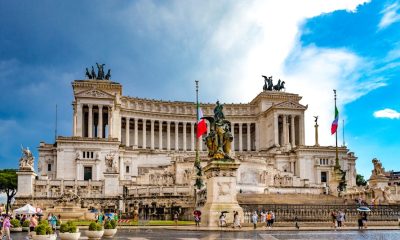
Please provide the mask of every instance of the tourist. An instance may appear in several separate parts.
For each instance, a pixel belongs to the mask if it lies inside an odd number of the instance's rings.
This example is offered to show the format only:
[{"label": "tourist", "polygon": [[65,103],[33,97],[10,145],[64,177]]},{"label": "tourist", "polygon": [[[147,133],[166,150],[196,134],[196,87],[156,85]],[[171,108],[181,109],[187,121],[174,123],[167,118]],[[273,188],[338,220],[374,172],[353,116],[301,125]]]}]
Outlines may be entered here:
[{"label": "tourist", "polygon": [[257,211],[254,211],[253,215],[252,216],[252,222],[254,226],[254,229],[256,229],[258,220],[258,216]]},{"label": "tourist", "polygon": [[62,222],[61,219],[61,215],[59,213],[57,217],[57,218],[61,225]]},{"label": "tourist", "polygon": [[341,211],[339,211],[336,216],[337,226],[340,230],[342,227],[342,223],[344,220],[344,213]]},{"label": "tourist", "polygon": [[268,211],[266,218],[267,224],[267,226],[266,224],[267,228],[271,228],[271,222],[272,216],[271,211]]},{"label": "tourist", "polygon": [[336,211],[332,210],[331,214],[329,215],[331,215],[332,227],[332,228],[336,228],[337,224],[336,226],[336,219],[337,215]]},{"label": "tourist", "polygon": [[241,225],[240,220],[241,220],[238,212],[236,211],[234,211],[234,215],[233,228],[237,227],[241,228]]},{"label": "tourist", "polygon": [[173,217],[175,224],[176,227],[178,224],[178,213],[179,212],[175,211]]},{"label": "tourist", "polygon": [[362,222],[363,226],[363,228],[365,228],[366,230],[367,226],[367,219],[368,221],[367,217],[368,218],[367,214],[368,216],[367,212],[363,212]]},{"label": "tourist", "polygon": [[266,215],[267,215],[265,211],[266,210],[263,210],[260,215],[261,215],[261,223],[266,223]]},{"label": "tourist", "polygon": [[271,222],[270,227],[272,228],[273,225],[275,221],[275,215],[273,211],[271,211]]},{"label": "tourist", "polygon": [[194,219],[196,224],[196,227],[199,227],[200,226],[201,216],[201,211],[197,210],[195,210],[193,214],[194,215]]},{"label": "tourist", "polygon": [[[10,229],[11,225],[10,221],[10,217],[7,215],[6,215],[3,221],[2,227],[2,231],[5,236],[6,236],[6,240],[11,240]],[[2,237],[1,239],[3,238],[3,234],[1,237]]]},{"label": "tourist", "polygon": [[294,219],[295,223],[295,226],[298,230],[300,228],[298,222],[299,221],[297,215],[296,215]]},{"label": "tourist", "polygon": [[358,215],[358,228],[360,231],[363,227],[363,214],[360,212]]},{"label": "tourist", "polygon": [[30,232],[33,232],[35,228],[38,224],[38,222],[37,218],[35,214],[34,213],[30,219],[30,223],[29,228],[30,226]]},{"label": "tourist", "polygon": [[101,211],[98,216],[98,223],[102,225],[104,219],[104,215]]},{"label": "tourist", "polygon": [[227,222],[226,224],[226,220],[225,213],[221,213],[220,218],[219,216],[220,227],[226,226]]},{"label": "tourist", "polygon": [[56,216],[52,214],[52,216],[49,222],[53,230],[56,230],[57,221],[57,217]]}]

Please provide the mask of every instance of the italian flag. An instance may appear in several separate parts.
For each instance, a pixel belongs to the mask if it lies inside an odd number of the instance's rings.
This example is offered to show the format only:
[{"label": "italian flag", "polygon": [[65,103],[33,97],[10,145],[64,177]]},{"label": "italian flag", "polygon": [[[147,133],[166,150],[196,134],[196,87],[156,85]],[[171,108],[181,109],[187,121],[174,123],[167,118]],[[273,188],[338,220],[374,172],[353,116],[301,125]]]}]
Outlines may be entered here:
[{"label": "italian flag", "polygon": [[203,134],[207,132],[207,126],[205,120],[206,119],[200,119],[203,117],[203,113],[198,103],[197,108],[198,113],[197,126],[197,138],[200,138]]},{"label": "italian flag", "polygon": [[332,135],[337,132],[338,125],[339,113],[337,108],[335,105],[335,118],[333,122],[332,121],[331,129],[331,133]]}]

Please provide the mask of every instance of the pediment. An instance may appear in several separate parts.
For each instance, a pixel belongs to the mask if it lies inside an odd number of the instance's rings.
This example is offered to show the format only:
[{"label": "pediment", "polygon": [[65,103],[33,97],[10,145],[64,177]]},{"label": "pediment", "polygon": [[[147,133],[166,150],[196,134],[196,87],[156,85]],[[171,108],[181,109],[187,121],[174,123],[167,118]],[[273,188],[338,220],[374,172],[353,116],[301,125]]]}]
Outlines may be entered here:
[{"label": "pediment", "polygon": [[85,90],[80,92],[75,95],[77,97],[81,97],[98,98],[114,98],[114,96],[113,95],[101,90],[97,89],[91,89],[89,90]]},{"label": "pediment", "polygon": [[298,103],[289,101],[285,101],[285,102],[280,103],[273,106],[273,108],[278,109],[276,108],[281,109],[294,109],[303,110],[307,109],[307,106],[302,105]]}]

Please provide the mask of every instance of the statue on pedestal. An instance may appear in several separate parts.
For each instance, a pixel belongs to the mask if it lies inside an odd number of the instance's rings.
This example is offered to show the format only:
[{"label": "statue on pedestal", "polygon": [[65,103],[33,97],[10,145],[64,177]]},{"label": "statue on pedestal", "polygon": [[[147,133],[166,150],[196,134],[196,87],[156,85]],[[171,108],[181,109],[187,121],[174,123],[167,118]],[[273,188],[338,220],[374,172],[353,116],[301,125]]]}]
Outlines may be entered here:
[{"label": "statue on pedestal", "polygon": [[373,165],[374,165],[374,169],[372,170],[372,174],[371,179],[374,176],[384,176],[384,171],[385,173],[383,166],[382,168],[382,164],[378,159],[374,158],[372,161]]},{"label": "statue on pedestal", "polygon": [[223,106],[218,100],[214,109],[214,117],[202,117],[210,122],[210,133],[206,136],[205,141],[206,145],[208,149],[208,156],[213,160],[218,160],[233,161],[233,159],[229,156],[231,148],[231,144],[233,140],[233,137],[231,131],[231,123],[225,119],[223,112]]},{"label": "statue on pedestal", "polygon": [[29,147],[25,148],[21,145],[22,154],[23,154],[19,161],[19,168],[20,170],[24,170],[33,171],[34,169],[34,158],[30,150],[29,151]]}]

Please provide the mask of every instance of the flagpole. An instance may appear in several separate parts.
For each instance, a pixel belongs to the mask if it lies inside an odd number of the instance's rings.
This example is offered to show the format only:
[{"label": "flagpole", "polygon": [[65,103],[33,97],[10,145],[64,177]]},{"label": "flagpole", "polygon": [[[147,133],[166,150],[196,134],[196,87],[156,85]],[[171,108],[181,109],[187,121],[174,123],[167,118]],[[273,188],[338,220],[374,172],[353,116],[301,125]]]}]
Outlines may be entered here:
[{"label": "flagpole", "polygon": [[[336,141],[336,154],[335,165],[335,169],[340,169],[338,154],[338,144],[337,129],[335,133]],[[334,90],[334,95],[335,109],[335,113],[337,108],[336,101],[336,91],[334,88],[333,92]]]}]

